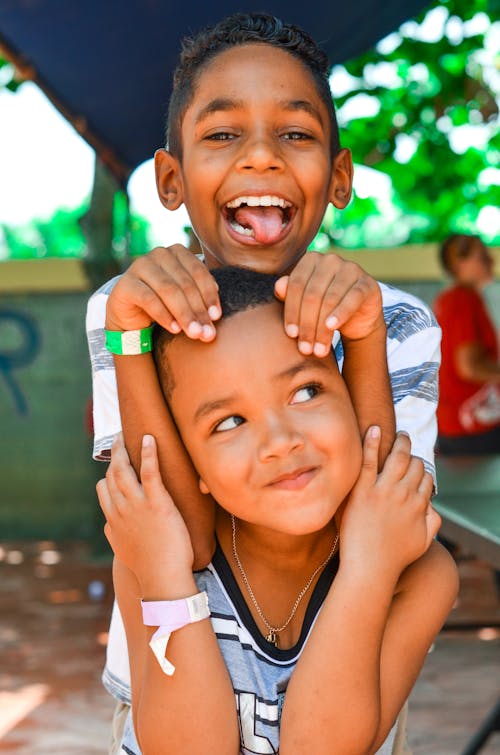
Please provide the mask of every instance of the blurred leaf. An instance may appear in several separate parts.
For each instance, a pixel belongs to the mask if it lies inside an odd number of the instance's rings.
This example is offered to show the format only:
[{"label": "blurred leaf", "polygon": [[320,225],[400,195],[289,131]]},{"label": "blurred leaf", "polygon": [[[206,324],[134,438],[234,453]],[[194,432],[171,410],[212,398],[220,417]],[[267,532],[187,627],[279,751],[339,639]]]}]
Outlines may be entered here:
[{"label": "blurred leaf", "polygon": [[[439,6],[449,11],[441,39],[431,43],[415,38],[415,24],[402,25],[400,42],[387,54],[372,50],[345,64],[346,70],[357,79],[354,90],[335,100],[339,109],[358,95],[368,94],[378,99],[381,108],[375,117],[359,117],[349,120],[339,118],[342,145],[351,148],[355,164],[368,166],[391,177],[392,193],[389,199],[373,204],[355,197],[347,209],[326,218],[321,231],[322,236],[328,235],[334,244],[351,247],[375,240],[378,244],[403,243],[400,238],[410,241],[438,241],[454,230],[482,231],[476,224],[481,207],[498,205],[499,186],[480,187],[478,177],[485,168],[500,166],[500,132],[498,122],[500,97],[499,52],[484,47],[485,33],[477,33],[478,26],[462,26],[480,13],[488,14],[491,22],[499,18],[500,0],[443,0],[427,8],[415,21],[421,25],[429,12]],[[457,128],[479,128],[490,128],[484,149],[462,146],[459,154],[456,150]],[[376,75],[380,64],[392,66],[392,81],[385,84]],[[500,228],[483,229],[486,242],[500,244]]]},{"label": "blurred leaf", "polygon": [[22,82],[22,81],[16,78],[16,71],[14,65],[5,59],[0,54],[0,91],[4,88],[12,92],[16,91]]}]

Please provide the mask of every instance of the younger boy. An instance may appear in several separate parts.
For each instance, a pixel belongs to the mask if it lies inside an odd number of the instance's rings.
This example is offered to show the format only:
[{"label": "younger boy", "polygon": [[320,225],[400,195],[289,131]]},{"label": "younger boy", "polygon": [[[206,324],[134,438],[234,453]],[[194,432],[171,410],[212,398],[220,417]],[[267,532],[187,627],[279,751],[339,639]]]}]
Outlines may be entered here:
[{"label": "younger boy", "polygon": [[[432,471],[439,332],[428,310],[417,299],[378,285],[357,266],[334,255],[305,254],[318,229],[329,201],[341,209],[350,201],[353,168],[348,150],[341,148],[328,82],[329,68],[325,55],[303,31],[264,14],[238,14],[203,32],[185,46],[175,78],[168,123],[168,150],[161,150],[155,155],[158,192],[168,210],[185,203],[204,255],[205,264],[180,246],[156,250],[140,259],[113,285],[104,286],[89,303],[87,326],[93,365],[96,455],[108,457],[113,435],[122,427],[132,464],[139,469],[141,439],[146,432],[156,437],[163,480],[186,521],[195,551],[195,564],[205,566],[213,554],[214,511],[200,495],[191,463],[179,441],[161,392],[150,353],[115,357],[114,362],[104,347],[104,324],[112,332],[144,329],[155,321],[174,333],[182,329],[188,336],[210,342],[215,336],[214,322],[220,313],[217,288],[209,270],[229,264],[282,275],[275,288],[285,303],[285,327],[303,355],[327,356],[335,329],[335,349],[351,395],[362,434],[371,423],[383,427],[384,456],[392,442],[394,422],[385,351],[387,334],[387,353],[397,425],[412,435],[413,450]],[[115,611],[110,634],[105,685],[119,699],[126,703],[129,671],[119,614]],[[385,322],[380,318],[382,292]]]},{"label": "younger boy", "polygon": [[[142,753],[244,753],[293,755],[330,753],[355,755],[392,752],[393,724],[415,680],[430,645],[448,613],[456,593],[456,572],[451,558],[433,539],[441,520],[428,504],[433,482],[418,459],[410,459],[408,437],[399,436],[381,474],[377,476],[379,433],[367,432],[361,475],[361,446],[355,414],[334,359],[300,355],[282,328],[282,306],[274,299],[274,277],[231,268],[217,271],[223,315],[215,342],[202,345],[183,336],[160,336],[156,351],[160,380],[181,435],[197,470],[201,492],[211,493],[219,505],[216,521],[217,547],[210,567],[192,575],[193,552],[186,527],[160,480],[151,436],[143,451],[140,485],[122,446],[116,446],[106,480],[98,484],[99,499],[107,520],[106,533],[116,555],[115,589],[125,623],[131,664],[134,727],[129,719],[122,751],[132,755]],[[140,598],[156,611],[160,607],[170,612],[172,603],[205,591],[212,617],[178,629],[169,636],[166,657],[177,668],[171,677],[165,669],[165,643],[155,636],[156,659],[148,646],[153,630],[144,628]],[[147,625],[164,623],[159,616]]]}]

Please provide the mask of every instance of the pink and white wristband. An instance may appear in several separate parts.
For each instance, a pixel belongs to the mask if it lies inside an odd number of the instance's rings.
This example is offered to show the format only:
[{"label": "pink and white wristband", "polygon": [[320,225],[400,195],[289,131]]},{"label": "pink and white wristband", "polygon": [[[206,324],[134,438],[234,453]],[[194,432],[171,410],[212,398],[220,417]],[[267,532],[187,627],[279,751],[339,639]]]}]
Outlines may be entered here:
[{"label": "pink and white wristband", "polygon": [[183,599],[168,601],[141,601],[144,626],[158,626],[157,630],[153,635],[149,644],[159,663],[164,673],[169,676],[173,675],[175,668],[165,657],[167,645],[172,632],[189,624],[197,622],[210,617],[207,592],[203,591],[193,596]]}]

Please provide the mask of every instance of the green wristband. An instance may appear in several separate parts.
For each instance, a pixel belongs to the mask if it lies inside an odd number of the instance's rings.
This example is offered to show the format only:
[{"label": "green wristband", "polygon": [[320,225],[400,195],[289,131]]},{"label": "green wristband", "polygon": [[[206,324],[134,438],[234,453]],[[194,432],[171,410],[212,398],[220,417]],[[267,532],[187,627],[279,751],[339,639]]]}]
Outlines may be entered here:
[{"label": "green wristband", "polygon": [[107,350],[116,355],[137,355],[151,352],[153,347],[152,340],[152,336],[153,326],[139,330],[123,331],[117,331],[105,330],[105,343]]}]

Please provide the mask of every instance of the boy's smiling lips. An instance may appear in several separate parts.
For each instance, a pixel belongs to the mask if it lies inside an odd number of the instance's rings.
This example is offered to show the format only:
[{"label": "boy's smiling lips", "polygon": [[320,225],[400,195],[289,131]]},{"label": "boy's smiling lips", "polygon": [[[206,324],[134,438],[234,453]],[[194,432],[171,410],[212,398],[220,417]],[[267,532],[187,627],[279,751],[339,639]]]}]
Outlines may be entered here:
[{"label": "boy's smiling lips", "polygon": [[298,468],[287,473],[283,473],[267,483],[266,487],[284,490],[301,490],[306,487],[317,473],[319,468],[316,466],[309,466]]},{"label": "boy's smiling lips", "polygon": [[234,197],[224,204],[222,208],[222,214],[226,228],[230,236],[241,243],[249,245],[273,245],[283,240],[291,230],[297,210],[296,206],[289,200],[283,196],[268,190],[245,190]]}]

